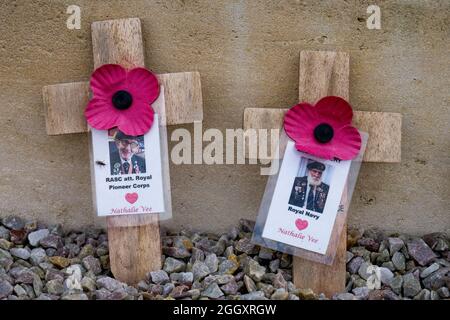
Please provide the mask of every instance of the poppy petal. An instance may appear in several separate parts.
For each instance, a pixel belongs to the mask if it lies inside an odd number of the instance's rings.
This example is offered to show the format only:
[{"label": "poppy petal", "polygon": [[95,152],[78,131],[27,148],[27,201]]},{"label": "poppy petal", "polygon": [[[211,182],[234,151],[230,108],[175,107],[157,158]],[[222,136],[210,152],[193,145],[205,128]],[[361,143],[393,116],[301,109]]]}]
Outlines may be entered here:
[{"label": "poppy petal", "polygon": [[113,64],[106,64],[96,69],[93,73],[90,80],[90,86],[92,90],[94,97],[101,97],[105,98],[110,97],[124,84],[127,76],[127,72],[124,68],[119,65]]},{"label": "poppy petal", "polygon": [[[311,154],[321,158],[328,159],[338,158],[342,160],[350,160],[358,155],[361,145],[361,137],[357,129],[351,126],[351,122],[353,114],[350,104],[340,97],[331,96],[320,99],[315,106],[305,103],[301,103],[289,109],[284,118],[284,127],[287,135],[294,141],[297,150]],[[320,124],[327,124],[332,127],[334,134],[330,141],[323,143],[317,141],[314,132],[315,128]]]},{"label": "poppy petal", "polygon": [[90,126],[96,129],[101,130],[106,130],[111,128],[115,126],[118,119],[119,113],[116,109],[111,107],[110,103],[109,103],[103,99],[94,97],[93,99],[89,101],[84,113],[87,121]]},{"label": "poppy petal", "polygon": [[284,118],[284,128],[287,134],[292,140],[296,141],[299,139],[309,138],[317,124],[317,115],[315,110],[313,106],[307,103],[300,103],[287,111]]},{"label": "poppy petal", "polygon": [[150,71],[144,68],[135,68],[128,72],[127,77],[127,87],[132,95],[138,99],[146,101],[149,104],[153,103],[159,95],[159,85],[157,77]]},{"label": "poppy petal", "polygon": [[332,141],[335,157],[342,160],[350,160],[356,157],[360,150],[362,141],[361,136],[357,129],[350,125],[346,125],[337,131]]},{"label": "poppy petal", "polygon": [[126,134],[134,136],[142,135],[149,131],[152,126],[154,119],[154,110],[150,105],[140,102],[133,103],[133,107],[121,114],[119,121],[118,128]]},{"label": "poppy petal", "polygon": [[352,120],[353,114],[352,108],[348,102],[341,97],[333,96],[329,96],[321,99],[316,103],[315,107],[318,113],[324,117],[331,119],[337,120],[340,124],[350,124]]}]

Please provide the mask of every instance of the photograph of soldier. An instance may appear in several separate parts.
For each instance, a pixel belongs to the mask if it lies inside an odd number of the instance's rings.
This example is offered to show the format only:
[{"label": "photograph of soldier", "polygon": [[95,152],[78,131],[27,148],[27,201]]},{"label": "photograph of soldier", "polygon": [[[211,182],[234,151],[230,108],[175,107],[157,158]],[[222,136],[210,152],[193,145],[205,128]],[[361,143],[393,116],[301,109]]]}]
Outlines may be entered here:
[{"label": "photograph of soldier", "polygon": [[312,211],[320,213],[323,213],[329,190],[329,185],[323,182],[322,177],[323,173],[327,167],[322,162],[312,161],[306,165],[306,176],[296,177],[292,189],[289,201],[289,204]]},{"label": "photograph of soldier", "polygon": [[111,175],[119,175],[132,174],[145,173],[146,171],[144,148],[144,141],[143,136],[133,136],[127,135],[117,129],[115,132],[110,133],[110,137],[112,136],[113,141],[109,142],[110,160],[110,164]]}]

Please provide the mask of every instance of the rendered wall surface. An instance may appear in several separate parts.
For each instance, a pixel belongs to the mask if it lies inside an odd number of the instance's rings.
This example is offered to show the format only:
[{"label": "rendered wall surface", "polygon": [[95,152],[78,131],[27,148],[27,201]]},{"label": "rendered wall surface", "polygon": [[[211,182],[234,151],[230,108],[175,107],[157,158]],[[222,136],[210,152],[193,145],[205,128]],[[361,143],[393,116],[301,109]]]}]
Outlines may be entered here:
[{"label": "rendered wall surface", "polygon": [[[159,73],[197,70],[201,73],[204,105],[204,128],[242,128],[243,110],[247,107],[289,107],[297,102],[299,51],[304,50],[342,50],[350,53],[350,101],[356,110],[395,112],[403,113],[402,162],[398,164],[363,163],[353,199],[350,214],[350,225],[396,230],[418,234],[436,231],[450,232],[450,96],[450,1],[377,1],[381,8],[382,20],[381,30],[368,30],[366,24],[368,1],[146,1],[142,0],[124,1],[30,1],[20,0],[0,2],[0,134],[1,138],[0,169],[0,216],[15,214],[54,223],[59,222],[68,228],[93,224],[87,134],[46,136],[41,90],[43,85],[88,80],[93,67],[90,27],[92,21],[139,16],[142,22],[147,66]],[[167,224],[171,227],[185,227],[217,232],[225,230],[242,218],[255,219],[267,178],[259,175],[259,165],[171,165],[172,196],[175,219]],[[81,30],[66,29],[66,7],[72,4],[81,6]],[[192,130],[192,125],[181,126]]]}]

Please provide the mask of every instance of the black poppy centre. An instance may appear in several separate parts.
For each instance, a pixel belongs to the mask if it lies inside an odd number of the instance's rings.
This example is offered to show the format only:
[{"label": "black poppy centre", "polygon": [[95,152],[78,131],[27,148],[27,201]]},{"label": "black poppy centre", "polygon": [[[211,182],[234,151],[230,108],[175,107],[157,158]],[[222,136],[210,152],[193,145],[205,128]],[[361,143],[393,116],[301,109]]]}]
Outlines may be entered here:
[{"label": "black poppy centre", "polygon": [[325,143],[330,142],[334,135],[334,131],[333,129],[330,125],[326,123],[322,123],[315,127],[314,132],[314,136],[317,141],[321,143]]},{"label": "black poppy centre", "polygon": [[120,91],[115,92],[112,98],[112,102],[115,108],[119,109],[120,110],[125,110],[129,108],[132,104],[133,100],[132,95],[128,92],[124,90],[120,90]]}]

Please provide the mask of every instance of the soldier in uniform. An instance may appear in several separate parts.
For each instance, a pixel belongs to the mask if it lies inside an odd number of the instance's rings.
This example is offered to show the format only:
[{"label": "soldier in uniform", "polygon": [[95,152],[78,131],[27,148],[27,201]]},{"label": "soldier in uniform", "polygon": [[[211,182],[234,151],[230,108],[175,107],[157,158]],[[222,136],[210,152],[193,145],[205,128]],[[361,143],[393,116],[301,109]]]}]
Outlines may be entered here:
[{"label": "soldier in uniform", "polygon": [[326,167],[320,162],[315,161],[307,164],[307,175],[303,177],[296,177],[294,182],[289,201],[289,204],[319,213],[323,213],[329,189],[329,185],[322,182],[322,174]]},{"label": "soldier in uniform", "polygon": [[111,153],[110,157],[111,163],[111,175],[128,174],[132,174],[145,173],[146,171],[145,161],[142,157],[135,155],[140,151],[140,146],[137,137],[124,134],[120,131],[118,131],[114,138],[116,146],[118,151]]}]

